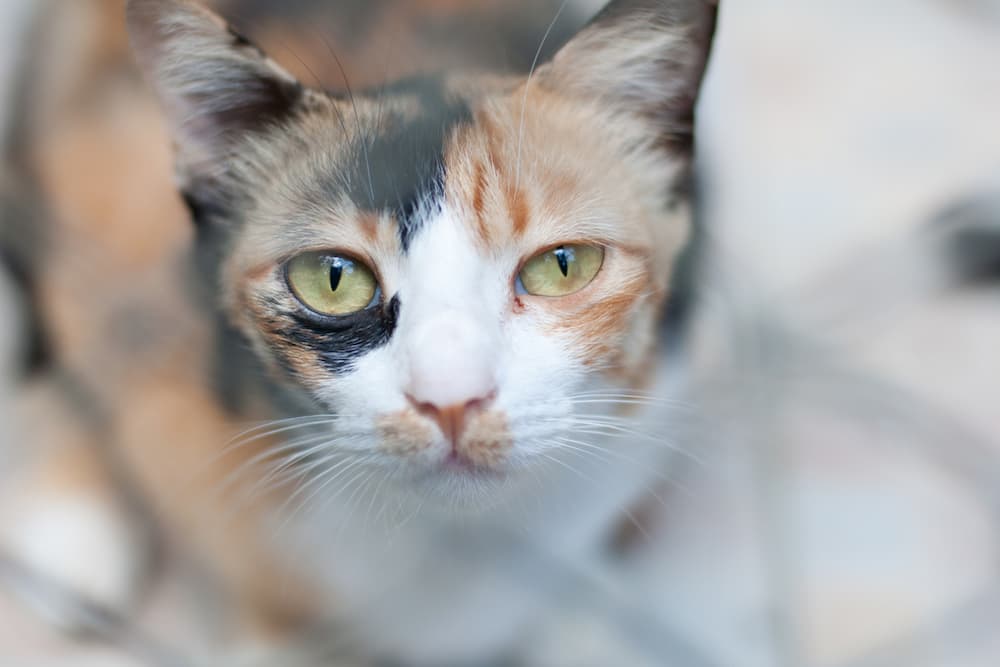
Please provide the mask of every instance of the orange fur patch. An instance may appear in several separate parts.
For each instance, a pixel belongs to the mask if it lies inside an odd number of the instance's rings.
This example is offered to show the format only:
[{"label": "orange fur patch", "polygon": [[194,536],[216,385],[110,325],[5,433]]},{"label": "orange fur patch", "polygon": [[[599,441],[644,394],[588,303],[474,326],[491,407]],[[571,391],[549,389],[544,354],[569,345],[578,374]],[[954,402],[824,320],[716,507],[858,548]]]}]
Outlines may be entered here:
[{"label": "orange fur patch", "polygon": [[379,419],[376,428],[381,438],[380,450],[388,454],[401,457],[414,456],[426,450],[430,445],[435,437],[435,433],[428,420],[418,414],[415,410],[409,409],[384,416]]},{"label": "orange fur patch", "polygon": [[469,422],[457,445],[457,453],[470,463],[478,467],[495,467],[501,464],[509,453],[513,446],[513,440],[511,436],[505,415],[494,410],[490,410],[474,416]]}]

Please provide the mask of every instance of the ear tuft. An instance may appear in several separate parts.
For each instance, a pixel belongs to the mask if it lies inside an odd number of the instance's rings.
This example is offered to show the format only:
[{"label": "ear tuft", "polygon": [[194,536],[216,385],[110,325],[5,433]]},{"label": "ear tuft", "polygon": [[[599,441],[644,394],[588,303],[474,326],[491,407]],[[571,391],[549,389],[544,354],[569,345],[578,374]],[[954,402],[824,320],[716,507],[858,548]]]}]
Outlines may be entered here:
[{"label": "ear tuft", "polygon": [[566,94],[600,101],[621,111],[633,113],[652,119],[672,145],[689,146],[693,129],[694,110],[708,61],[716,25],[717,5],[713,0],[613,0],[584,29],[559,51],[544,73],[547,85]]},{"label": "ear tuft", "polygon": [[303,95],[303,89],[299,83],[213,13],[189,0],[130,0],[127,7],[129,33],[140,65],[158,93],[165,107],[178,148],[179,172],[184,180],[210,174],[228,156],[236,139],[280,122],[294,112]]}]

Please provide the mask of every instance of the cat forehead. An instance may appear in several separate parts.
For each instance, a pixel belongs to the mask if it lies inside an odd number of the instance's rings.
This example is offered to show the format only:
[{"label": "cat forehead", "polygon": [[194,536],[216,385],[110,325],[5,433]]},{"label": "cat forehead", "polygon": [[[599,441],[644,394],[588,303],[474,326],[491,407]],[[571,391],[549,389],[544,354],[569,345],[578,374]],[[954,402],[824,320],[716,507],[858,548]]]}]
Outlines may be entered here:
[{"label": "cat forehead", "polygon": [[[606,136],[579,130],[601,124],[591,109],[536,88],[525,94],[502,79],[471,87],[462,82],[431,78],[410,81],[345,100],[329,100],[303,116],[296,125],[276,131],[273,143],[249,154],[270,154],[246,181],[258,184],[247,231],[249,245],[279,257],[304,248],[374,246],[378,255],[407,254],[414,239],[447,206],[451,217],[463,222],[474,244],[489,252],[505,244],[530,245],[589,239],[634,244],[643,240],[642,216],[629,211],[628,201],[602,201],[600,193],[610,187],[624,196],[635,179],[621,171],[620,156]],[[615,133],[627,137],[630,129],[618,118]],[[666,183],[670,174],[647,169]],[[637,126],[631,130],[638,138],[647,130]],[[612,214],[626,224],[610,225]]]},{"label": "cat forehead", "polygon": [[662,223],[681,198],[670,190],[682,181],[690,156],[695,99],[707,62],[715,18],[714,2],[615,0],[547,61],[536,61],[529,76],[413,79],[375,91],[337,97],[304,86],[262,52],[228,30],[225,21],[192,0],[128,0],[128,26],[138,60],[161,99],[175,140],[177,177],[196,222],[227,250],[243,242],[242,263],[272,264],[301,250],[344,247],[365,255],[364,242],[384,255],[404,255],[430,213],[446,200],[457,218],[475,229],[475,239],[486,248],[526,242],[526,231],[560,233],[550,241],[588,240],[662,248]]},{"label": "cat forehead", "polygon": [[365,224],[395,224],[400,247],[405,251],[431,205],[442,197],[447,170],[447,156],[458,128],[474,124],[474,100],[455,91],[446,79],[425,77],[405,81],[373,91],[363,91],[344,99],[314,93],[304,112],[292,122],[277,128],[266,139],[252,139],[238,162],[244,182],[261,185],[253,189],[251,217],[263,218],[257,222],[281,225],[291,241],[304,240],[315,232],[307,218],[336,225],[350,218]]},{"label": "cat forehead", "polygon": [[[473,122],[472,101],[451,91],[443,78],[422,78],[402,82],[385,89],[368,93],[359,104],[359,100],[348,100],[347,109],[341,109],[336,119],[339,129],[345,132],[339,163],[323,184],[325,193],[333,199],[348,199],[360,213],[374,220],[384,213],[397,224],[401,248],[406,251],[421,222],[441,196],[447,170],[446,155],[457,129]],[[350,125],[352,114],[359,127],[351,132]],[[362,116],[361,105],[366,113]]]}]

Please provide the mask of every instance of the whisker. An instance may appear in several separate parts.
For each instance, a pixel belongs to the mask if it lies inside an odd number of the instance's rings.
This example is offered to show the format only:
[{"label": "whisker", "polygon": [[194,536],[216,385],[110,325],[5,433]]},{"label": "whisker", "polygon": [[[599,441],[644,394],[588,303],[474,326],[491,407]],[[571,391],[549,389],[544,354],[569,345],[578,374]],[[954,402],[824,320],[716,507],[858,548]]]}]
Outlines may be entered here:
[{"label": "whisker", "polygon": [[520,191],[521,169],[521,160],[528,94],[530,86],[545,44],[570,0],[563,0],[560,5],[554,17],[545,32],[537,49],[525,83],[525,87],[522,102],[519,122],[518,141],[516,157],[516,191]]},{"label": "whisker", "polygon": [[[597,481],[576,468],[553,456],[540,451],[539,455],[576,474],[586,481],[598,486]],[[623,513],[646,540],[652,539],[644,527],[628,509],[617,505],[616,509]]]},{"label": "whisker", "polygon": [[[408,516],[404,516],[398,524],[395,527],[392,532],[397,534],[416,517],[419,515],[426,501],[426,497],[421,497],[413,511]],[[402,505],[399,509],[403,509]]]},{"label": "whisker", "polygon": [[374,508],[375,503],[377,499],[383,499],[383,501],[379,512],[375,517],[375,523],[377,523],[385,507],[384,497],[380,494],[388,479],[386,474],[378,483],[372,494],[368,509],[366,513],[366,524],[371,521],[371,514]]},{"label": "whisker", "polygon": [[[378,472],[375,468],[368,470],[369,474],[360,482],[358,486],[345,501],[344,506],[348,509],[350,513],[354,513],[354,502],[359,493],[363,496],[363,491],[370,484],[372,477]],[[345,517],[346,521],[349,517]]]},{"label": "whisker", "polygon": [[336,53],[326,36],[321,34],[321,38],[340,71],[345,87],[347,93],[354,112],[358,134],[361,144],[366,167],[371,205],[375,207],[375,197],[373,180],[369,155],[368,138],[363,129],[361,118],[357,105],[356,99],[351,86],[345,69],[342,62]]},{"label": "whisker", "polygon": [[586,413],[578,413],[552,418],[545,421],[592,426],[615,427],[620,431],[634,434],[643,437],[663,437],[661,431],[688,428],[693,420],[686,415],[658,415],[653,418],[664,421],[655,422],[657,432],[639,431],[635,430],[636,427],[644,424],[646,420],[627,414],[612,414]]},{"label": "whisker", "polygon": [[228,485],[232,483],[247,470],[276,456],[279,456],[285,452],[289,451],[293,451],[303,446],[308,446],[318,439],[326,440],[330,438],[331,434],[327,433],[322,435],[312,435],[286,442],[278,447],[268,448],[249,459],[241,464],[221,481],[220,486],[220,491],[224,490]]},{"label": "whisker", "polygon": [[571,396],[585,397],[592,396],[622,396],[644,398],[652,398],[672,401],[676,399],[663,396],[659,393],[648,392],[632,388],[619,390],[613,389],[602,389],[587,391],[573,392]]},{"label": "whisker", "polygon": [[642,420],[630,416],[612,415],[590,413],[588,414],[573,414],[549,418],[544,420],[548,422],[561,422],[569,424],[602,425],[609,425],[629,430],[634,433],[645,436],[654,435],[649,433],[634,430],[634,427],[642,423]]},{"label": "whisker", "polygon": [[658,400],[647,398],[616,397],[614,398],[599,398],[567,399],[573,405],[590,405],[594,404],[617,405],[630,405],[645,406],[668,407],[676,408],[678,410],[689,411],[693,409],[693,406],[665,400]]},{"label": "whisker", "polygon": [[[296,430],[322,426],[336,423],[341,417],[332,415],[300,417],[276,420],[260,424],[233,437],[218,451],[212,454],[202,465],[198,466],[189,476],[186,481],[188,485],[205,476],[226,457],[237,451],[269,437]],[[268,454],[264,453],[265,459]]]},{"label": "whisker", "polygon": [[[625,455],[614,450],[602,448],[600,446],[578,440],[566,438],[560,438],[555,441],[569,448],[579,450],[575,447],[582,447],[586,450],[592,450],[596,457],[596,452],[610,455],[624,462],[632,464],[641,469],[670,484],[675,484],[674,480],[662,472],[644,464],[636,459]],[[667,507],[667,504],[660,495],[651,489],[646,488],[647,492],[651,494],[662,506]],[[602,458],[607,464],[612,462]]]},{"label": "whisker", "polygon": [[[295,501],[299,497],[309,488],[315,486],[314,490],[298,504],[295,510],[289,513],[278,529],[278,534],[289,524],[296,514],[305,509],[308,504],[338,479],[348,472],[374,459],[374,456],[369,455],[361,458],[347,458],[321,474],[315,479],[301,486],[282,506],[278,514],[284,514]],[[314,486],[321,481],[322,483]]]},{"label": "whisker", "polygon": [[[329,482],[335,481],[340,473],[338,471],[350,470],[357,462],[357,459],[345,457],[328,467],[319,474],[297,487],[293,493],[287,498],[279,509],[278,514],[285,514],[292,505],[301,497],[305,494],[311,492],[316,485],[324,485]],[[317,491],[323,488],[320,486]]]},{"label": "whisker", "polygon": [[227,519],[238,511],[246,508],[258,498],[294,480],[300,481],[319,469],[329,466],[331,462],[338,461],[338,456],[332,453],[329,455],[321,458],[301,468],[290,468],[274,478],[264,485],[257,485],[243,494],[232,504],[225,514]]},{"label": "whisker", "polygon": [[695,407],[689,402],[680,400],[674,397],[664,396],[659,394],[647,393],[635,391],[592,391],[590,392],[573,392],[567,397],[571,400],[577,398],[626,398],[638,400],[647,400],[654,402],[682,405],[689,407]]},{"label": "whisker", "polygon": [[327,508],[332,504],[357,482],[359,482],[357,487],[351,494],[349,498],[345,501],[344,506],[348,513],[341,518],[340,526],[337,533],[338,540],[343,533],[354,511],[353,502],[358,493],[364,488],[366,484],[377,471],[373,469],[366,470],[363,466],[360,471],[340,488],[328,499],[323,504],[321,509]]},{"label": "whisker", "polygon": [[326,468],[333,462],[339,462],[344,461],[345,457],[340,453],[332,452],[324,456],[319,457],[301,466],[292,465],[277,473],[263,488],[264,492],[269,489],[278,487],[293,479],[298,480],[298,483],[311,476],[318,470]]},{"label": "whisker", "polygon": [[597,447],[593,448],[581,448],[575,444],[577,441],[562,438],[558,438],[552,441],[568,451],[572,451],[589,456],[609,465],[614,463],[614,461],[604,456],[605,450]]},{"label": "whisker", "polygon": [[707,466],[707,461],[698,454],[665,439],[661,436],[655,436],[632,431],[612,425],[595,424],[591,427],[580,428],[576,427],[570,429],[575,433],[614,438],[633,438],[653,444],[663,446],[666,450],[683,457],[700,466]]},{"label": "whisker", "polygon": [[[339,434],[335,437],[326,434],[290,444],[280,448],[281,451],[268,452],[264,454],[279,454],[283,451],[293,451],[290,455],[283,456],[276,462],[276,466],[260,480],[250,488],[249,493],[253,493],[257,487],[266,486],[270,481],[290,468],[295,467],[298,463],[326,450],[330,450],[335,445],[359,440],[363,438],[363,434],[359,434],[353,437],[344,437],[344,434]],[[330,451],[332,457],[345,456],[344,451]]]},{"label": "whisker", "polygon": [[280,420],[259,426],[231,438],[221,450],[215,455],[215,460],[237,449],[270,437],[295,430],[338,423],[342,416],[331,416],[296,418],[292,420]]},{"label": "whisker", "polygon": [[612,416],[594,415],[581,416],[577,415],[539,419],[537,423],[548,424],[557,424],[573,430],[579,430],[578,427],[582,427],[594,429],[606,429],[611,432],[598,432],[599,435],[614,435],[619,434],[632,436],[644,440],[665,444],[670,448],[680,452],[682,448],[671,442],[663,434],[655,434],[637,430],[630,427],[636,424],[634,420]]},{"label": "whisker", "polygon": [[[277,446],[267,448],[241,464],[221,481],[218,486],[217,495],[240,478],[239,477],[255,466],[289,451],[293,451],[324,441],[328,443],[353,441],[365,434],[361,432],[342,432],[336,433],[326,432],[319,434],[309,434],[283,443]],[[300,458],[297,453],[291,456]]]},{"label": "whisker", "polygon": [[312,415],[305,415],[279,419],[271,420],[255,424],[251,427],[234,435],[228,440],[226,444],[237,442],[243,437],[251,435],[258,431],[264,430],[278,426],[306,422],[310,422],[316,420],[325,420],[330,419],[335,420],[344,417],[344,415],[330,414],[316,414]]}]

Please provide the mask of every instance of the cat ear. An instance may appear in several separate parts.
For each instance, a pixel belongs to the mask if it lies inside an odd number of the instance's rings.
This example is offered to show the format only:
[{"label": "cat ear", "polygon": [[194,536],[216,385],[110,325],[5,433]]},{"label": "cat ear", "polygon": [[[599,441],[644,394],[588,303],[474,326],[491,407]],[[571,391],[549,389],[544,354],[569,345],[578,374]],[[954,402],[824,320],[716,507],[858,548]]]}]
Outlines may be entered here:
[{"label": "cat ear", "polygon": [[667,141],[674,146],[689,147],[693,130],[694,109],[708,61],[716,25],[717,4],[716,0],[614,0],[560,50],[540,74],[551,88],[566,94],[596,100],[617,110],[638,114],[655,122]]},{"label": "cat ear", "polygon": [[188,0],[128,0],[127,20],[132,43],[140,65],[158,93],[165,108],[177,147],[178,171],[183,182],[220,172],[237,139],[277,124],[294,113],[304,94],[302,85],[210,11]]}]

